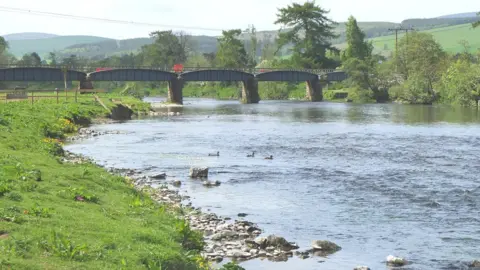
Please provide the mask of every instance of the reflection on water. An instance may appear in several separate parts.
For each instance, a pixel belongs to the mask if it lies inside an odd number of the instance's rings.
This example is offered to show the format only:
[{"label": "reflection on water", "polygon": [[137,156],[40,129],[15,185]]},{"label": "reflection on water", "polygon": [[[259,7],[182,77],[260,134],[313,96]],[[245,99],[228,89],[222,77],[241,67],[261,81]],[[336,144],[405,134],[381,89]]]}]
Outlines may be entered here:
[{"label": "reflection on water", "polygon": [[[480,258],[480,214],[480,186],[477,175],[479,168],[480,128],[477,110],[432,106],[411,106],[391,104],[375,104],[363,105],[336,103],[277,102],[263,101],[259,104],[243,105],[235,101],[220,101],[200,99],[185,99],[185,107],[168,109],[183,115],[172,117],[148,117],[123,124],[99,126],[98,129],[130,131],[126,134],[102,136],[66,147],[70,150],[88,155],[109,166],[137,168],[156,167],[184,183],[182,188],[192,196],[194,204],[232,218],[241,212],[249,214],[248,219],[258,223],[269,234],[278,234],[298,243],[303,248],[308,248],[312,240],[327,239],[339,244],[344,249],[328,258],[316,258],[305,260],[294,258],[282,264],[256,260],[242,263],[248,269],[352,269],[357,265],[367,265],[374,269],[387,269],[384,262],[386,256],[390,254],[406,257],[413,262],[409,269],[463,269],[463,262]],[[193,165],[210,167],[211,180],[223,182],[219,188],[207,189],[198,182],[188,179],[188,168]],[[258,158],[245,157],[253,150],[257,151]],[[208,157],[207,153],[220,151],[220,157]],[[267,155],[274,155],[274,160],[263,160]]]}]

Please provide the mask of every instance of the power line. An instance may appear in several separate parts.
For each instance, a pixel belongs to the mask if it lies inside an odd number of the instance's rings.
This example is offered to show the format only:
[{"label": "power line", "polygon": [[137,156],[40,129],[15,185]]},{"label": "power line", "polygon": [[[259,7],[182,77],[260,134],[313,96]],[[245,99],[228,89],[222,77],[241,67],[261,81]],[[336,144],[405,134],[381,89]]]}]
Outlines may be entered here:
[{"label": "power line", "polygon": [[32,15],[47,16],[61,18],[75,19],[86,20],[98,21],[110,23],[125,24],[141,26],[148,26],[168,28],[176,28],[193,30],[214,31],[218,32],[224,30],[224,29],[207,28],[190,26],[170,25],[142,22],[138,22],[121,20],[104,18],[92,17],[86,16],[82,16],[67,14],[41,11],[25,9],[4,6],[0,6],[0,12],[7,12],[28,14]]}]

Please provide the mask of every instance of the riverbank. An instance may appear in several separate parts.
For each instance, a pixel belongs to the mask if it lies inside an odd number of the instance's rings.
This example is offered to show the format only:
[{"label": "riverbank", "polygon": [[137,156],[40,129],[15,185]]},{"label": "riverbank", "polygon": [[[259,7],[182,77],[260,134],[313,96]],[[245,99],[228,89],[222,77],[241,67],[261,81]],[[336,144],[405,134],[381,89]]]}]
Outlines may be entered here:
[{"label": "riverbank", "polygon": [[[212,213],[203,212],[201,208],[195,208],[190,200],[190,196],[180,194],[182,182],[172,177],[167,173],[159,171],[155,166],[145,170],[114,168],[104,168],[111,173],[127,179],[138,190],[146,190],[155,201],[175,209],[181,218],[187,221],[191,229],[201,232],[204,237],[205,245],[202,251],[202,256],[212,262],[220,263],[226,260],[245,261],[255,259],[266,259],[273,262],[286,261],[294,256],[305,259],[315,256],[325,256],[336,252],[342,248],[328,241],[320,241],[319,248],[312,248],[301,251],[296,243],[288,241],[280,236],[267,234],[263,237],[259,237],[263,231],[259,226],[244,219],[248,215],[244,213],[238,213],[238,219],[233,220],[227,217],[222,217]],[[103,132],[88,128],[80,129],[78,135],[68,139],[72,141],[76,141],[109,134],[120,134],[120,132]],[[64,161],[79,164],[93,161],[86,157],[72,153],[68,153]],[[221,185],[221,182],[213,182],[206,180],[192,178],[191,181],[201,181],[204,186],[211,188]]]},{"label": "riverbank", "polygon": [[[208,267],[200,254],[204,244],[201,234],[193,231],[175,210],[166,205],[156,203],[147,191],[139,191],[129,179],[111,174],[91,162],[71,162],[65,157],[62,145],[69,134],[74,134],[80,126],[87,126],[93,119],[106,116],[106,110],[93,102],[55,104],[52,100],[43,100],[32,105],[26,102],[0,104],[0,203],[0,268],[25,269],[93,268],[97,269],[136,268],[200,269]],[[128,106],[128,99],[122,97],[122,102]],[[140,106],[140,101],[128,107]]]}]

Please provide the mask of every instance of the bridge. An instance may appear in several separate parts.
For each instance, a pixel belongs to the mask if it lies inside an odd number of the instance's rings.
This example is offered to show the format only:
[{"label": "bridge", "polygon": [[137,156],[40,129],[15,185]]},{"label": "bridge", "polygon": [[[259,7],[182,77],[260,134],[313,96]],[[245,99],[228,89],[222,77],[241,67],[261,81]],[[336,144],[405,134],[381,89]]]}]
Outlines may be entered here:
[{"label": "bridge", "polygon": [[168,101],[179,104],[183,104],[182,88],[185,82],[204,81],[242,82],[242,103],[256,103],[260,101],[258,90],[258,82],[266,81],[283,82],[306,82],[306,99],[312,101],[323,101],[322,83],[342,81],[347,78],[346,73],[340,70],[326,69],[287,69],[265,68],[226,69],[210,68],[185,68],[180,72],[165,69],[148,67],[121,67],[96,69],[99,71],[88,72],[96,67],[77,67],[73,68],[63,67],[50,67],[38,66],[32,67],[16,66],[0,68],[0,81],[28,81],[32,82],[73,81],[79,81],[79,89],[93,89],[93,82],[98,81],[163,81],[168,82]]}]

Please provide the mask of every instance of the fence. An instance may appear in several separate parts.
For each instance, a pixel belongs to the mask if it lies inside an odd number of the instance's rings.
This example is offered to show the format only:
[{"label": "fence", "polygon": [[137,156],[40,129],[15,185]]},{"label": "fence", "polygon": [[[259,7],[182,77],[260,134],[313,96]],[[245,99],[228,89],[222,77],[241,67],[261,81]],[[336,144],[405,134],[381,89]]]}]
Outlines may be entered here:
[{"label": "fence", "polygon": [[[94,97],[90,95],[81,95],[87,93],[103,93],[108,92],[104,89],[74,89],[72,90],[0,90],[0,101],[4,101],[6,103],[12,101],[31,100],[32,105],[36,99],[37,100],[44,98],[52,99],[56,99],[56,102],[59,103],[61,98],[66,100],[67,102],[69,98],[77,102],[79,98],[85,98],[94,99]],[[35,93],[40,93],[36,95]]]}]

